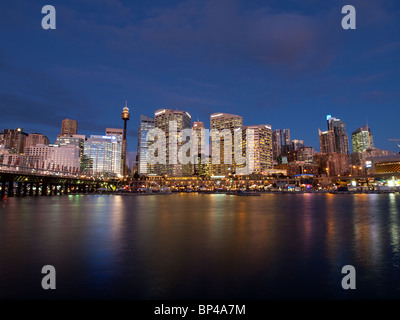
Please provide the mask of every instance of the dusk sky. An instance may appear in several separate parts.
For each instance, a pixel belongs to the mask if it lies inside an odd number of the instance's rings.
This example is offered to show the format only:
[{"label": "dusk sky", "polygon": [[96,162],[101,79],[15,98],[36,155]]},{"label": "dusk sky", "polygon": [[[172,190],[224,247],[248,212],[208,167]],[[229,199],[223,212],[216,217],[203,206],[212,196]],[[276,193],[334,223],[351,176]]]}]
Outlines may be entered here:
[{"label": "dusk sky", "polygon": [[[1,1],[0,9],[0,129],[22,127],[26,133],[40,132],[47,135],[52,143],[60,132],[62,118],[78,119],[79,134],[105,134],[105,127],[122,128],[121,111],[127,99],[131,112],[131,119],[128,123],[128,151],[137,151],[137,132],[140,114],[153,116],[155,110],[162,108],[174,108],[191,112],[193,122],[198,118],[209,128],[210,114],[218,111],[242,115],[245,125],[270,124],[273,129],[290,128],[292,139],[300,139],[319,150],[318,129],[326,130],[326,115],[330,114],[345,121],[350,141],[352,131],[368,123],[374,136],[375,147],[396,152],[400,151],[396,144],[387,139],[400,139],[399,121],[400,117],[400,0],[323,1],[319,0],[257,0],[121,1],[117,0],[23,1]],[[357,30],[343,30],[341,24],[343,16],[341,9],[346,4],[354,5],[357,13]],[[45,30],[41,28],[42,6],[52,4],[56,9],[56,30]]]}]

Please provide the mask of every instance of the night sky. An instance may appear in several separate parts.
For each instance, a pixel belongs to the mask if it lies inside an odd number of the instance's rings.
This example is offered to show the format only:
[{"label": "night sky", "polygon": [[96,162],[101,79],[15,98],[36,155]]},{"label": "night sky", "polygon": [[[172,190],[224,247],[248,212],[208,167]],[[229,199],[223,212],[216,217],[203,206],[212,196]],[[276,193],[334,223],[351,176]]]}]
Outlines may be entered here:
[{"label": "night sky", "polygon": [[[127,99],[131,112],[131,119],[128,123],[128,151],[137,151],[137,130],[141,113],[152,117],[157,108],[173,108],[190,111],[193,121],[198,118],[209,128],[210,113],[223,112],[243,115],[244,125],[271,124],[273,129],[290,128],[292,139],[301,139],[319,151],[318,128],[326,131],[326,115],[330,114],[345,121],[350,140],[351,132],[368,123],[373,133],[376,147],[397,152],[399,148],[390,138],[400,139],[400,93],[399,89],[400,53],[400,0],[323,1],[319,0],[265,0],[121,1],[117,0],[23,1],[0,2],[0,129],[22,127],[26,133],[38,132],[46,134],[52,143],[60,132],[62,118],[78,119],[79,134],[105,134],[105,127],[122,128],[121,111]],[[357,11],[357,30],[342,30],[342,7],[347,4],[354,5]],[[51,3],[56,9],[56,30],[43,30],[41,7]]]}]

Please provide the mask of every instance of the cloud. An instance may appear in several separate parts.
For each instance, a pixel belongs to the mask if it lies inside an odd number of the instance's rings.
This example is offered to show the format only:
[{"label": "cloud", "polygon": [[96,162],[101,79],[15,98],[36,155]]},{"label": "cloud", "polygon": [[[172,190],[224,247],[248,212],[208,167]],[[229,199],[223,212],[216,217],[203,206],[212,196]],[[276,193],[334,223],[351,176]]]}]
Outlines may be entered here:
[{"label": "cloud", "polygon": [[81,93],[69,89],[64,86],[55,78],[44,72],[37,71],[26,67],[15,67],[4,62],[0,64],[0,72],[7,81],[2,84],[0,88],[0,109],[8,111],[3,113],[0,122],[3,127],[7,126],[7,122],[22,119],[32,124],[59,127],[62,119],[74,117],[83,117],[91,109],[91,105],[88,99]]},{"label": "cloud", "polygon": [[103,7],[103,9],[114,8],[108,13],[113,18],[124,12],[123,19],[114,21],[102,18],[104,14],[96,11],[87,17],[70,8],[61,10],[74,30],[80,30],[80,38],[73,40],[78,43],[83,39],[91,42],[104,41],[107,49],[126,58],[129,64],[128,55],[134,54],[136,59],[142,59],[149,64],[161,65],[168,61],[186,61],[230,67],[248,63],[253,63],[266,68],[280,68],[290,72],[299,72],[324,68],[332,62],[337,41],[331,20],[338,18],[328,11],[313,15],[308,15],[296,12],[277,12],[267,7],[260,7],[256,9],[243,9],[243,2],[232,0],[196,1],[191,0],[182,2],[174,6],[153,8],[139,19],[134,14],[131,7],[130,11],[121,5]]}]

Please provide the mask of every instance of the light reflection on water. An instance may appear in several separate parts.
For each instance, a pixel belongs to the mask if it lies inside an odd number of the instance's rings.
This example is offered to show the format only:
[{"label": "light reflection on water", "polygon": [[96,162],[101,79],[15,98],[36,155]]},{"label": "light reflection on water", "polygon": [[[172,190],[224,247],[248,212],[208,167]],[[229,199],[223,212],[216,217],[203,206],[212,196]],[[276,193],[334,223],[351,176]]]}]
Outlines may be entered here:
[{"label": "light reflection on water", "polygon": [[[10,198],[0,206],[0,298],[48,298],[49,294],[40,289],[41,267],[47,264],[55,265],[57,272],[57,290],[49,298],[168,299],[350,299],[354,298],[383,299],[400,297],[399,195],[266,194],[259,197],[244,197],[221,195],[174,194],[149,196],[71,196]],[[344,291],[341,287],[341,268],[349,263],[357,269],[357,291]]]}]

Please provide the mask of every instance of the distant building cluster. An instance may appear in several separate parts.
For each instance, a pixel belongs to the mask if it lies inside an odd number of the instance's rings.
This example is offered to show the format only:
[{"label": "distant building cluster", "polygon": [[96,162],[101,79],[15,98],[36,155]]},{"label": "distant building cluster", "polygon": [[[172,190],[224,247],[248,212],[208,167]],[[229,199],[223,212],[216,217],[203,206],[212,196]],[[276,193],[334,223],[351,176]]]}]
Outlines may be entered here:
[{"label": "distant building cluster", "polygon": [[11,129],[4,129],[0,134],[0,165],[6,167],[15,167],[30,168],[47,173],[58,172],[101,177],[122,177],[123,170],[122,163],[122,147],[123,129],[106,128],[105,135],[92,135],[88,137],[78,134],[78,121],[65,118],[62,122],[61,134],[57,138],[54,144],[50,144],[48,137],[39,133],[25,133],[23,128]]},{"label": "distant building cluster", "polygon": [[[300,139],[291,139],[290,129],[273,129],[270,124],[243,125],[243,116],[224,113],[214,113],[210,115],[210,130],[199,120],[193,122],[189,112],[175,109],[158,109],[152,117],[141,115],[138,131],[137,157],[132,172],[142,176],[185,177],[191,176],[210,177],[228,177],[232,175],[246,175],[255,174],[266,175],[281,174],[291,177],[298,175],[331,176],[367,174],[371,167],[371,163],[378,158],[393,155],[393,153],[375,148],[372,134],[368,125],[359,128],[351,133],[352,154],[350,153],[349,138],[343,120],[327,115],[327,131],[319,130],[320,152],[309,146]],[[42,133],[26,133],[22,128],[12,129],[3,129],[0,135],[0,165],[7,167],[21,167],[47,171],[55,171],[101,177],[123,177],[126,169],[126,122],[129,118],[129,110],[126,105],[121,116],[124,121],[124,129],[114,128],[106,128],[104,135],[92,135],[88,137],[78,134],[78,121],[64,118],[61,125],[61,133],[53,144]],[[152,148],[159,138],[149,138],[149,133],[157,130],[165,136],[165,163],[152,161],[159,155]],[[195,148],[187,151],[192,157],[189,163],[178,162],[179,152],[191,140],[196,139]],[[190,128],[194,138],[184,140],[180,137]],[[388,170],[387,166],[379,170]]]}]

